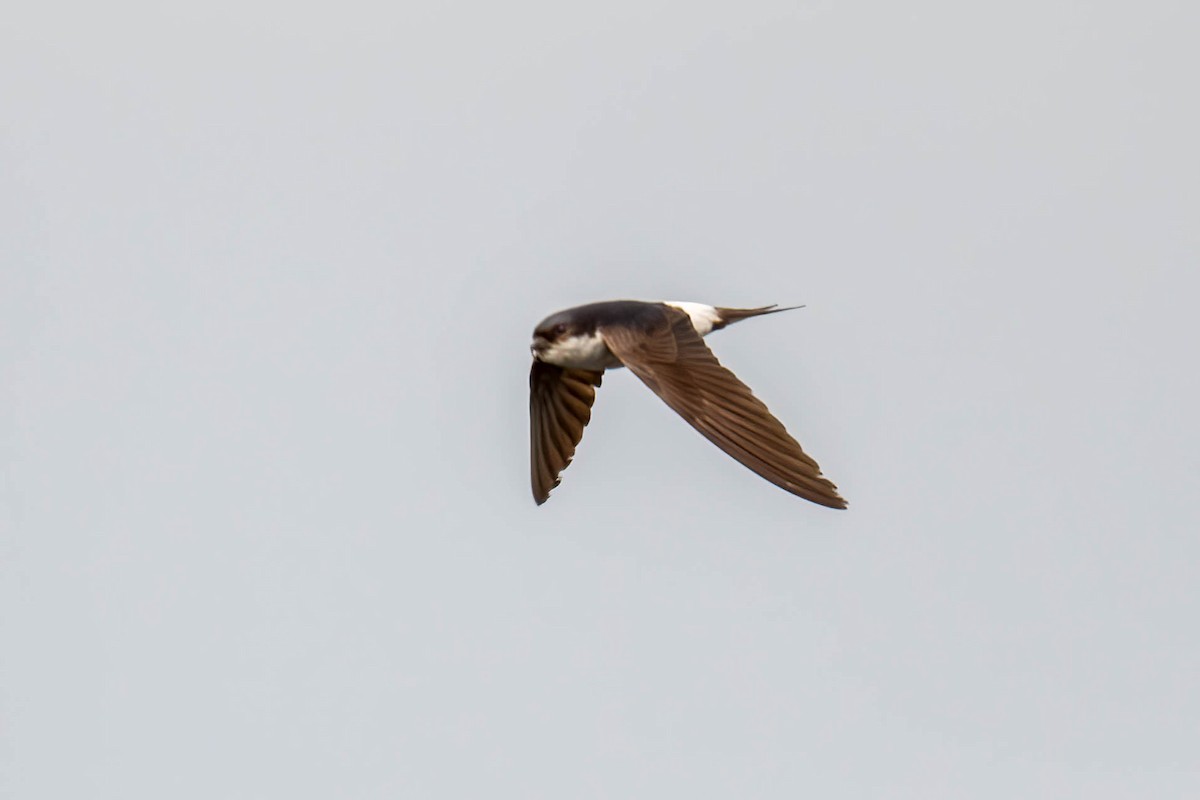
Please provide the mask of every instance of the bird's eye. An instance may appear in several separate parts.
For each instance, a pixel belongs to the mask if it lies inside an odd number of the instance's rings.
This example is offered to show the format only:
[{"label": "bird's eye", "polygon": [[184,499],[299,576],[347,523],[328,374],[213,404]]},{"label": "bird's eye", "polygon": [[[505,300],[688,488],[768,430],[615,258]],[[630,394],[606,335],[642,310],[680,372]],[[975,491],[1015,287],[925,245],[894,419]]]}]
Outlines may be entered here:
[{"label": "bird's eye", "polygon": [[553,332],[556,336],[560,336],[565,333],[567,329],[567,325],[564,323],[557,323],[553,328]]}]

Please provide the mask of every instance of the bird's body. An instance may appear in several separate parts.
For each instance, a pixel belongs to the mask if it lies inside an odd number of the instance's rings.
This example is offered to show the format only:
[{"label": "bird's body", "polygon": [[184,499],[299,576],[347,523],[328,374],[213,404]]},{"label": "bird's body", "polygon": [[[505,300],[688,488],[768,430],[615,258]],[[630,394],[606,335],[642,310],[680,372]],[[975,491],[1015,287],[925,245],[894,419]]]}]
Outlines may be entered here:
[{"label": "bird's body", "polygon": [[596,389],[605,370],[625,366],[711,442],[764,478],[796,495],[833,508],[845,508],[845,501],[779,422],[730,371],[721,366],[701,338],[741,319],[788,310],[772,306],[752,309],[736,309],[681,302],[647,302],[622,300],[589,304],[561,311],[546,318],[536,327],[531,351],[534,358],[530,376],[531,475],[534,498],[540,506],[559,482],[561,471],[568,465],[590,417]]}]

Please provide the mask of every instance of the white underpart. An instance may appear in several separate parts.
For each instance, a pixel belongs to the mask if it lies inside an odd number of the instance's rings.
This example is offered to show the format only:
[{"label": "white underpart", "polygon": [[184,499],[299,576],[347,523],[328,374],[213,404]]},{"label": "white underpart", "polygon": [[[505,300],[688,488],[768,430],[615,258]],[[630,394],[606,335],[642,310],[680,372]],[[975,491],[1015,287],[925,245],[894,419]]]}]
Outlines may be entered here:
[{"label": "white underpart", "polygon": [[539,356],[540,360],[560,367],[593,370],[601,370],[618,364],[599,334],[566,337],[548,346]]},{"label": "white underpart", "polygon": [[688,314],[693,326],[699,335],[703,337],[712,331],[715,324],[722,318],[714,307],[700,303],[664,301],[668,305],[679,309]]}]

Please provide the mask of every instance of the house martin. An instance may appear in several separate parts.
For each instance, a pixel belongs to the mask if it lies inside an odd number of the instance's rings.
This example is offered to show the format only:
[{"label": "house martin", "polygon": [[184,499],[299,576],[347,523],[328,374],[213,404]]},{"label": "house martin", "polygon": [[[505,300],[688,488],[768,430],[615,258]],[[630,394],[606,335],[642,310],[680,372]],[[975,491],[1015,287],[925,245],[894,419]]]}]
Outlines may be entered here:
[{"label": "house martin", "polygon": [[541,321],[533,333],[530,389],[531,479],[533,497],[538,505],[544,503],[570,461],[590,419],[596,391],[605,370],[625,366],[700,433],[747,468],[790,493],[828,507],[842,509],[848,504],[786,429],[732,372],[724,368],[702,340],[708,333],[747,318],[789,310],[775,305],[749,309],[734,309],[687,302],[648,302],[621,300],[583,305],[558,312]]}]

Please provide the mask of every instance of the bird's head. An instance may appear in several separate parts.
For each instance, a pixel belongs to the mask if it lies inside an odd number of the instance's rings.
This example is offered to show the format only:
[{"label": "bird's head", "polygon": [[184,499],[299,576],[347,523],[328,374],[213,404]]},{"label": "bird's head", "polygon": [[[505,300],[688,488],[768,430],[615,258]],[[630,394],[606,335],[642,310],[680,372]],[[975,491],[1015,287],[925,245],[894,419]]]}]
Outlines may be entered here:
[{"label": "bird's head", "polygon": [[550,316],[543,320],[534,330],[531,351],[534,357],[540,359],[557,344],[561,344],[578,333],[576,326],[567,314],[561,312]]},{"label": "bird's head", "polygon": [[535,328],[531,349],[532,356],[540,361],[566,368],[593,370],[601,370],[619,363],[611,354],[598,330],[595,318],[572,309],[549,316]]}]

